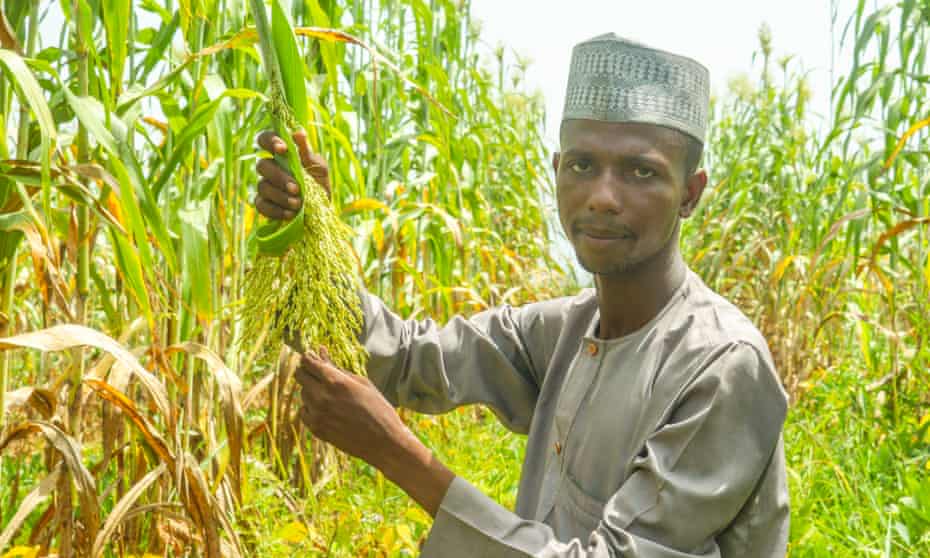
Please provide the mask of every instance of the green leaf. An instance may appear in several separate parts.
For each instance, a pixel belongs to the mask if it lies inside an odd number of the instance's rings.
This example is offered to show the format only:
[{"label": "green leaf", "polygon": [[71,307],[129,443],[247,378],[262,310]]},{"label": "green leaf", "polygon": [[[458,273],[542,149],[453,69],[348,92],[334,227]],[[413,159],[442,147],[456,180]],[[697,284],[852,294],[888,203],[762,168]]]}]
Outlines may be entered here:
[{"label": "green leaf", "polygon": [[[301,238],[304,233],[304,207],[301,207],[297,215],[291,220],[286,222],[276,221],[269,222],[257,228],[255,233],[257,250],[262,254],[279,256],[284,254],[291,245]],[[275,156],[279,163],[287,168],[297,169],[294,175],[302,192],[309,186],[304,183],[302,169],[299,159],[297,147],[289,134],[282,134],[281,136],[288,146],[287,158]]]},{"label": "green leaf", "polygon": [[245,89],[228,89],[214,100],[200,106],[195,112],[181,134],[174,141],[174,150],[159,174],[158,179],[152,184],[151,189],[155,197],[158,198],[162,189],[184,158],[190,155],[190,147],[192,143],[206,128],[213,120],[225,97],[244,98],[254,97],[261,98],[261,94]]},{"label": "green leaf", "polygon": [[306,84],[304,78],[304,64],[299,51],[292,24],[283,5],[283,0],[271,0],[272,11],[271,30],[275,53],[285,92],[285,97],[299,125],[306,128],[309,121]]},{"label": "green leaf", "polygon": [[41,134],[43,181],[46,182],[49,175],[51,146],[57,137],[55,123],[43,92],[31,70],[27,66],[23,58],[14,52],[6,49],[0,49],[0,67],[10,77],[10,81],[19,95],[22,103],[30,108],[39,126]]},{"label": "green leaf", "polygon": [[145,57],[141,65],[141,75],[136,78],[137,81],[144,81],[153,68],[155,68],[157,63],[168,58],[171,41],[175,34],[179,26],[179,15],[176,11],[168,23],[159,28]]},{"label": "green leaf", "polygon": [[138,247],[143,263],[147,269],[154,269],[153,259],[149,247],[145,224],[137,197],[134,184],[122,162],[117,157],[111,157],[109,163],[114,172],[114,176],[120,184],[119,198],[122,211],[127,221],[127,225]]},{"label": "green leaf", "polygon": [[112,155],[117,155],[119,151],[115,137],[105,125],[105,109],[97,99],[90,97],[81,97],[72,93],[64,83],[62,89],[69,104],[82,124],[86,127],[88,131],[107,152]]},{"label": "green leaf", "polygon": [[154,328],[154,318],[148,296],[148,291],[145,284],[142,264],[139,255],[134,246],[128,239],[111,229],[111,237],[113,241],[115,255],[117,262],[117,269],[146,318],[150,328]]},{"label": "green leaf", "polygon": [[129,26],[131,15],[131,0],[101,0],[101,11],[106,31],[108,53],[112,88],[117,92],[122,86],[122,77],[128,50],[129,36]]},{"label": "green leaf", "polygon": [[182,293],[185,299],[190,300],[199,320],[206,321],[212,319],[213,309],[211,268],[207,226],[210,218],[211,199],[191,203],[177,212],[181,225],[181,233]]},{"label": "green leaf", "polygon": [[135,187],[136,196],[140,201],[140,206],[147,228],[153,235],[172,274],[177,273],[177,258],[173,248],[172,239],[166,226],[155,196],[152,190],[144,179],[138,162],[126,144],[121,144],[118,157],[112,159],[124,166],[129,178],[130,183]]}]

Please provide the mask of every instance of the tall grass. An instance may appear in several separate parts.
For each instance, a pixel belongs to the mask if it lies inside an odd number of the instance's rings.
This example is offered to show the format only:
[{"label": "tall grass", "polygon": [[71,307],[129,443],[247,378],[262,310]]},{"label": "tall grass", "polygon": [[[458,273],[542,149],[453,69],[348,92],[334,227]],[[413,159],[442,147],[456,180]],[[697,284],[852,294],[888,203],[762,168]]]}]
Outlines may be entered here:
[{"label": "tall grass", "polygon": [[[3,15],[0,96],[0,224],[4,322],[2,392],[0,552],[14,541],[75,557],[145,551],[233,556],[251,552],[234,526],[243,506],[251,506],[247,464],[263,464],[293,499],[315,494],[340,479],[340,460],[310,441],[296,421],[289,355],[263,363],[259,344],[244,344],[238,311],[258,223],[250,202],[254,194],[255,135],[270,126],[267,81],[258,61],[255,32],[244,0],[75,0],[0,3]],[[480,64],[474,47],[478,37],[460,2],[409,0],[373,3],[308,0],[287,3],[299,38],[302,61],[288,70],[307,83],[311,144],[330,161],[334,204],[341,217],[357,230],[358,268],[368,287],[406,314],[439,316],[543,296],[560,288],[560,273],[539,239],[547,228],[540,194],[549,188],[541,145],[542,101],[520,92],[520,74],[503,60]],[[65,21],[61,30],[41,26],[42,17],[51,12]],[[40,463],[26,457],[33,451],[44,452]],[[308,527],[316,521],[313,513],[301,515]]]},{"label": "tall grass", "polygon": [[773,48],[779,34],[759,36],[763,67],[769,70],[757,83],[740,83],[728,99],[715,104],[708,159],[714,182],[683,234],[692,265],[713,287],[740,305],[764,331],[794,403],[786,431],[794,506],[791,556],[924,556],[930,552],[927,427],[930,416],[930,354],[926,342],[930,326],[930,186],[930,88],[927,80],[930,31],[930,12],[925,3],[905,1],[873,11],[862,1],[855,12],[835,22],[841,47],[852,53],[852,65],[835,86],[826,130],[809,117],[810,93],[805,79],[788,59],[775,60]]}]

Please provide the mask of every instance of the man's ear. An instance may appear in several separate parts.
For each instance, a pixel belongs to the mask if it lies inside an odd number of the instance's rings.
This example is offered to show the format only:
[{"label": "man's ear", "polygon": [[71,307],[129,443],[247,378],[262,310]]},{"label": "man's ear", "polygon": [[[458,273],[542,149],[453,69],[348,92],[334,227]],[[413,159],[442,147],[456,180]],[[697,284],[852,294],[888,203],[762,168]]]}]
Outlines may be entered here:
[{"label": "man's ear", "polygon": [[707,183],[708,178],[705,169],[700,169],[686,179],[685,188],[685,194],[680,207],[679,214],[682,218],[686,218],[690,216],[699,202]]},{"label": "man's ear", "polygon": [[552,167],[555,175],[559,174],[558,173],[558,169],[560,158],[560,152],[554,152],[552,156]]}]

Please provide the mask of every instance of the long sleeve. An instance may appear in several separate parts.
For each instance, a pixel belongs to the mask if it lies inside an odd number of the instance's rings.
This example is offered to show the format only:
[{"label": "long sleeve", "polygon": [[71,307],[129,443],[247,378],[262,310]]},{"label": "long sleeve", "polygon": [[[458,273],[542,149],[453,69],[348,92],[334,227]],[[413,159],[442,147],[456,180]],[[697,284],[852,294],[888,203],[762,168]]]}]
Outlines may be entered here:
[{"label": "long sleeve", "polygon": [[363,341],[369,353],[368,373],[371,380],[392,404],[425,413],[438,414],[466,404],[487,404],[509,429],[522,433],[528,431],[547,359],[546,350],[555,342],[550,338],[558,335],[560,314],[556,300],[516,309],[506,306],[480,313],[467,320],[457,316],[441,328],[432,320],[403,320],[386,308],[376,296],[365,294],[362,301],[365,323]]},{"label": "long sleeve", "polygon": [[[683,388],[665,422],[654,431],[634,460],[632,471],[602,509],[598,523],[586,540],[557,541],[549,525],[526,520],[503,508],[458,477],[445,496],[422,554],[426,558],[504,557],[577,558],[635,557],[640,558],[707,557],[778,558],[785,556],[787,495],[784,484],[784,465],[780,434],[787,407],[784,393],[768,363],[751,345],[735,343],[719,350],[719,356]],[[752,518],[740,524],[743,531],[721,543],[721,535],[752,507]],[[623,420],[623,409],[618,409],[617,420]]]}]

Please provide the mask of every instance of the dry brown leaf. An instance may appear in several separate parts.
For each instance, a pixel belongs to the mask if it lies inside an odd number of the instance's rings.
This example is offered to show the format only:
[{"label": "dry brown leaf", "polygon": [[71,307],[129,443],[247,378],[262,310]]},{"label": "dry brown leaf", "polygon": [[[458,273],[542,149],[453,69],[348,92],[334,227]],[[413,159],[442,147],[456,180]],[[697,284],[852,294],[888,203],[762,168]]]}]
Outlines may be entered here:
[{"label": "dry brown leaf", "polygon": [[23,387],[6,393],[4,397],[4,403],[3,414],[12,413],[25,405],[31,394],[33,388],[29,387]]},{"label": "dry brown leaf", "polygon": [[134,373],[154,402],[159,412],[171,425],[173,420],[166,388],[156,377],[145,369],[133,355],[117,342],[108,336],[93,329],[78,325],[68,324],[6,338],[0,338],[0,350],[12,348],[31,348],[43,351],[59,351],[78,346],[92,346],[107,352]]},{"label": "dry brown leaf", "polygon": [[257,398],[271,383],[278,371],[272,371],[266,375],[252,386],[243,398],[242,405],[244,411],[249,409],[255,402]]},{"label": "dry brown leaf", "polygon": [[[79,198],[111,226],[124,236],[128,234],[122,224],[104,202],[99,199],[81,182],[81,178],[85,177],[102,181],[110,185],[116,184],[115,179],[100,167],[94,164],[79,164],[71,166],[50,166],[50,175],[56,187],[68,195]],[[35,161],[16,159],[0,160],[5,175],[13,178],[20,177],[34,181],[42,177],[42,165]],[[114,192],[118,195],[119,190],[117,187]]]},{"label": "dry brown leaf", "polygon": [[61,472],[61,464],[47,476],[24,498],[19,508],[13,517],[7,524],[0,536],[0,552],[3,552],[6,546],[11,540],[32,511],[48,497],[54,489]]},{"label": "dry brown leaf", "polygon": [[69,307],[66,301],[70,299],[69,289],[66,283],[62,278],[57,259],[53,255],[54,251],[48,249],[40,230],[29,219],[23,219],[11,225],[8,229],[22,232],[29,247],[34,270],[34,275],[41,295],[46,304],[51,304],[53,295],[61,310],[70,320],[74,319]]},{"label": "dry brown leaf", "polygon": [[150,447],[169,468],[174,469],[175,459],[163,437],[151,427],[148,421],[139,411],[135,404],[122,393],[118,391],[111,385],[105,382],[91,378],[87,378],[83,382],[90,387],[102,398],[114,404],[124,412],[140,431]]},{"label": "dry brown leaf", "polygon": [[228,368],[219,356],[203,345],[191,342],[187,342],[167,348],[166,354],[181,351],[185,352],[204,361],[216,380],[218,385],[227,432],[227,436],[232,474],[232,485],[237,501],[241,502],[241,494],[242,472],[241,461],[243,442],[243,412],[241,404],[242,386],[240,378]]},{"label": "dry brown leaf", "polygon": [[22,53],[21,48],[11,27],[2,10],[0,10],[0,47],[13,51],[21,55]]},{"label": "dry brown leaf", "polygon": [[158,521],[156,529],[159,538],[166,547],[171,547],[175,555],[181,556],[188,549],[202,545],[202,539],[198,534],[194,532],[186,518],[165,518]]},{"label": "dry brown leaf", "polygon": [[183,502],[194,523],[201,530],[205,541],[207,558],[223,558],[220,549],[220,539],[215,516],[216,505],[208,488],[207,482],[194,457],[186,453],[184,467],[185,479],[187,483],[186,497]]},{"label": "dry brown leaf", "polygon": [[33,388],[28,400],[27,404],[42,416],[44,420],[49,420],[54,416],[57,405],[57,396],[53,391],[43,388]]},{"label": "dry brown leaf", "polygon": [[167,470],[166,463],[161,463],[158,467],[148,473],[127,491],[112,509],[97,536],[93,546],[91,556],[95,558],[102,556],[107,540],[119,525],[127,516],[138,497]]}]

